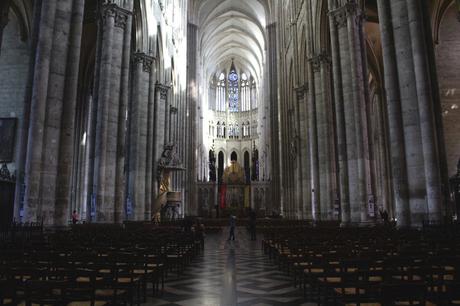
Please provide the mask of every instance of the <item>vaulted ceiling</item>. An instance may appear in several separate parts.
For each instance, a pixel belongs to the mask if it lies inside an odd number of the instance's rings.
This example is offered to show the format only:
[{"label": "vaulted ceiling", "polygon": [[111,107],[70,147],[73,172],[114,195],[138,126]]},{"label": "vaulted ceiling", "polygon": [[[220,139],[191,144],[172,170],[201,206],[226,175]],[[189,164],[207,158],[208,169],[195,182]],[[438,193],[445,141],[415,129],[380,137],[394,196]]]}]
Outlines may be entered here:
[{"label": "vaulted ceiling", "polygon": [[199,29],[199,35],[198,39],[201,58],[203,66],[205,80],[215,73],[222,70],[228,70],[233,59],[237,68],[250,73],[255,78],[257,82],[261,82],[265,58],[266,41],[265,30],[266,24],[267,6],[264,1],[250,0],[203,0],[196,3],[195,14],[197,25]]}]

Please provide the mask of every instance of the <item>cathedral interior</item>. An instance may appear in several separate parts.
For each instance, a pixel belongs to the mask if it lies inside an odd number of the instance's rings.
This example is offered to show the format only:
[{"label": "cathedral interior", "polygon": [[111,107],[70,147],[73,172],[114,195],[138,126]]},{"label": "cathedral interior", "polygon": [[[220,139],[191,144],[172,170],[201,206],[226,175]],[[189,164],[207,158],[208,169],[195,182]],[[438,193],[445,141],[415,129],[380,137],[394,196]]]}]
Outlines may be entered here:
[{"label": "cathedral interior", "polygon": [[[452,305],[460,302],[460,113],[460,0],[0,0],[0,305],[229,305],[399,305],[406,302],[421,305]],[[228,228],[237,236],[236,242],[227,241]]]}]

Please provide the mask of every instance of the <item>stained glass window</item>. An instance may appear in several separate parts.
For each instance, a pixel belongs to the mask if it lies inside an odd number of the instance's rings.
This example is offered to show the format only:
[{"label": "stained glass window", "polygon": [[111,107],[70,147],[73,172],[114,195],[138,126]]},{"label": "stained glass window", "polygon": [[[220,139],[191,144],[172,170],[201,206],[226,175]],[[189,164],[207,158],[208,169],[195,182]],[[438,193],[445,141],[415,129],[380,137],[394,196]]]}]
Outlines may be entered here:
[{"label": "stained glass window", "polygon": [[232,63],[229,71],[223,71],[218,73],[213,76],[209,84],[210,91],[209,98],[209,109],[220,112],[227,112],[227,110],[232,113],[239,112],[245,112],[257,108],[256,85],[254,78],[251,74],[242,70],[238,73],[232,60]]},{"label": "stained glass window", "polygon": [[228,94],[229,102],[229,111],[232,112],[238,112],[239,108],[239,92],[238,75],[235,68],[233,62],[228,76],[228,88],[229,96]]}]

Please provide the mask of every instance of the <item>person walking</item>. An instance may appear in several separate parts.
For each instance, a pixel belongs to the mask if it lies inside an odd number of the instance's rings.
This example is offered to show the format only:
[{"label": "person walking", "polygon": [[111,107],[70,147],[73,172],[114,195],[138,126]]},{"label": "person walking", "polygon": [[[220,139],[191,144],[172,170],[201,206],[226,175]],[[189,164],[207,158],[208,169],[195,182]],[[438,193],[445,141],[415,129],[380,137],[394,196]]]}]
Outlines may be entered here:
[{"label": "person walking", "polygon": [[233,215],[231,215],[230,218],[230,224],[229,222],[230,227],[230,231],[228,240],[235,240],[235,233],[236,217]]}]

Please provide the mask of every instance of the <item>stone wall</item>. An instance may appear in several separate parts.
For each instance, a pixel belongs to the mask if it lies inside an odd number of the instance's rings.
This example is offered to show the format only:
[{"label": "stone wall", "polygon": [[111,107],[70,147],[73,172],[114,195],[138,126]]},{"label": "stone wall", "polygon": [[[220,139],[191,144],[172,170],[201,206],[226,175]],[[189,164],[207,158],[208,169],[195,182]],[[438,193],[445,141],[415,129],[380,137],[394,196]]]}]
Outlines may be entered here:
[{"label": "stone wall", "polygon": [[[10,11],[9,22],[5,28],[3,34],[3,41],[0,58],[0,117],[9,117],[18,118],[15,141],[15,148],[14,159],[16,159],[20,142],[20,127],[22,123],[23,113],[23,109],[26,83],[29,64],[29,49],[27,41],[21,41],[19,24],[16,15]],[[15,163],[12,163],[9,168],[11,172],[16,169]]]},{"label": "stone wall", "polygon": [[444,134],[449,176],[456,174],[456,167],[460,154],[460,23],[457,17],[457,12],[453,4],[445,14],[440,26],[439,39],[439,43],[436,48],[436,55],[438,76],[443,114]]}]

